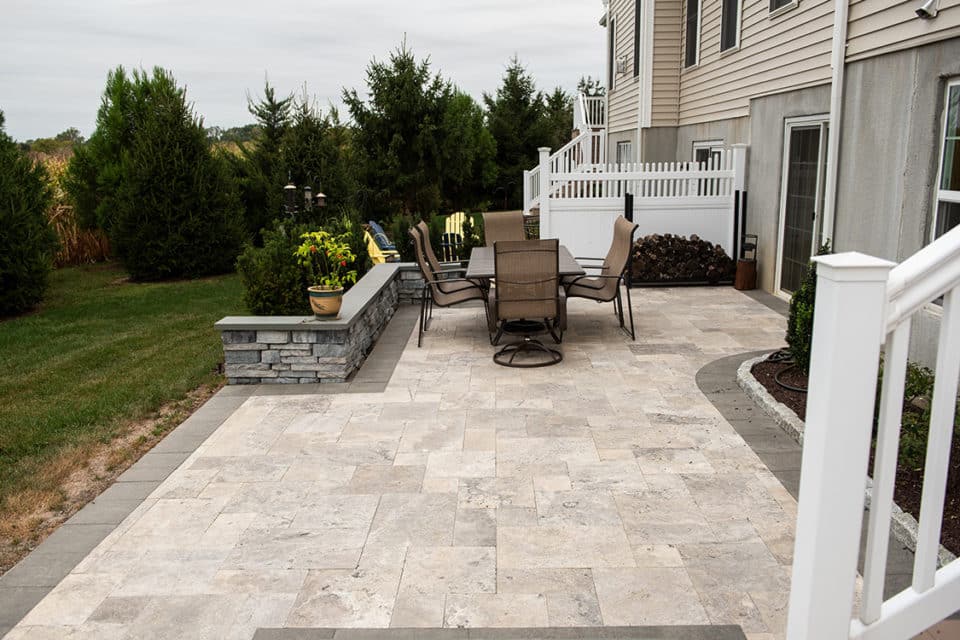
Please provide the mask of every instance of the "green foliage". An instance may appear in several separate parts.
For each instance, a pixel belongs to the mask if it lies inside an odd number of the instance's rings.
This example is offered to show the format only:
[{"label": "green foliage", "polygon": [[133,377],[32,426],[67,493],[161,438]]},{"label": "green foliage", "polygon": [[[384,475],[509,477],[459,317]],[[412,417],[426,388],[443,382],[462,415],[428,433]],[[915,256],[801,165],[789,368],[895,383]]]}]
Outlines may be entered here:
[{"label": "green foliage", "polygon": [[546,135],[547,139],[546,143],[552,150],[557,150],[572,139],[573,103],[573,97],[566,93],[561,88],[557,88],[545,97],[544,114]]},{"label": "green foliage", "polygon": [[442,131],[442,164],[441,187],[444,209],[455,211],[474,208],[484,207],[489,199],[489,194],[496,181],[497,172],[496,159],[496,144],[486,125],[483,109],[472,97],[455,89],[450,96],[444,115]]},{"label": "green foliage", "polygon": [[[133,82],[121,65],[108,73],[107,80],[96,122],[96,129],[87,143],[76,147],[64,184],[74,202],[80,224],[88,228],[100,228],[109,233],[113,225],[120,185],[122,156],[130,148],[137,126],[149,108],[150,86],[140,86],[137,92]],[[150,81],[140,74],[140,82],[146,85]]]},{"label": "green foliage", "polygon": [[226,155],[239,189],[239,196],[243,208],[245,227],[249,237],[259,240],[261,230],[267,227],[282,212],[282,188],[286,181],[286,175],[281,160],[281,144],[291,124],[292,96],[277,99],[274,88],[265,81],[264,97],[256,102],[248,95],[248,110],[257,120],[256,125],[249,125],[256,134],[252,142],[237,139],[239,154]]},{"label": "green foliage", "polygon": [[52,201],[52,194],[44,168],[25,157],[14,142],[4,131],[4,116],[0,110],[0,316],[19,314],[35,306],[42,299],[46,289],[56,247],[56,237],[47,220],[46,212]]},{"label": "green foliage", "polygon": [[146,280],[203,276],[228,272],[233,268],[242,238],[240,207],[235,186],[222,159],[211,155],[201,122],[194,115],[185,95],[169,72],[156,68],[151,75],[135,70],[131,83],[133,104],[144,105],[128,145],[122,153],[116,195],[112,197],[115,209],[110,231],[112,248],[135,280]]},{"label": "green foliage", "polygon": [[350,236],[346,234],[333,234],[328,231],[321,230],[302,233],[300,237],[302,241],[295,251],[298,263],[301,267],[305,268],[312,285],[336,289],[342,288],[357,281],[357,271],[351,268],[356,259],[349,244]]},{"label": "green foliage", "polygon": [[272,228],[264,229],[262,247],[258,247],[248,244],[237,260],[237,269],[245,289],[243,299],[245,305],[250,312],[257,315],[306,315],[311,313],[306,291],[310,284],[308,274],[297,264],[296,251],[300,243],[300,236],[308,231],[308,227],[278,223]]},{"label": "green foliage", "polygon": [[550,135],[545,116],[546,108],[543,94],[537,90],[534,80],[517,58],[513,58],[507,68],[501,84],[494,96],[485,93],[483,97],[487,110],[488,127],[496,145],[496,161],[499,174],[497,191],[503,194],[505,208],[519,208],[522,198],[522,180],[523,170],[532,168],[538,162],[537,151],[538,147],[549,145]]},{"label": "green foliage", "polygon": [[[899,448],[899,465],[904,468],[918,469],[923,467],[927,448],[932,398],[935,380],[933,372],[928,368],[908,362],[906,370]],[[877,401],[875,405],[874,427],[875,431],[879,418],[880,397],[885,364],[881,362],[877,386]],[[953,438],[960,438],[960,400],[955,408]],[[960,481],[956,474],[952,474],[954,483]]]},{"label": "green foliage", "polygon": [[606,90],[599,79],[595,79],[591,76],[581,76],[580,80],[578,81],[577,92],[589,97],[598,97],[606,95]]},{"label": "green foliage", "polygon": [[431,74],[429,61],[418,61],[404,42],[389,58],[387,63],[373,60],[367,68],[367,90],[370,100],[364,101],[355,90],[344,91],[343,99],[356,126],[356,142],[363,166],[362,182],[367,190],[361,203],[366,215],[381,217],[397,212],[436,211],[441,203],[440,184],[445,143],[443,136],[445,118],[452,91],[450,84],[439,76]]},{"label": "green foliage", "polygon": [[[800,286],[792,295],[785,338],[797,368],[805,374],[809,371],[816,292],[816,265],[812,261],[808,266]],[[818,255],[826,254],[830,252],[829,242],[820,248]]]},{"label": "green foliage", "polygon": [[416,257],[413,244],[409,234],[409,230],[415,223],[412,214],[398,214],[380,223],[388,237],[392,240],[396,247],[402,262],[416,262]]},{"label": "green foliage", "polygon": [[334,109],[325,115],[305,96],[294,106],[292,121],[281,141],[280,163],[289,179],[301,189],[308,184],[315,194],[321,191],[327,195],[325,208],[314,208],[312,212],[303,216],[301,220],[325,226],[329,224],[328,218],[339,217],[340,213],[353,206],[358,188],[356,177],[356,162],[352,142],[352,131],[340,121],[338,112]]},{"label": "green foliage", "polygon": [[464,238],[464,242],[462,251],[464,256],[469,258],[471,250],[476,247],[484,246],[484,232],[483,219],[481,214],[468,214],[465,218],[463,225]]}]

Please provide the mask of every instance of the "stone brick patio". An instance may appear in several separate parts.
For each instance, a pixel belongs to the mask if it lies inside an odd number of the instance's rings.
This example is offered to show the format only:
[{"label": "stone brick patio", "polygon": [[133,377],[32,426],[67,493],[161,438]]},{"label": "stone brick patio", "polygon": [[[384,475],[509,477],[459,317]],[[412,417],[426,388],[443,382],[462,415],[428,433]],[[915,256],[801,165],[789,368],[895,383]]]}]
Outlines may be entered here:
[{"label": "stone brick patio", "polygon": [[750,640],[783,638],[796,502],[695,383],[697,371],[724,356],[780,346],[784,317],[730,288],[638,289],[633,296],[638,338],[634,344],[617,329],[611,306],[571,300],[563,364],[543,369],[506,369],[493,364],[480,308],[438,309],[421,350],[409,341],[383,392],[313,395],[255,395],[246,400],[10,632],[8,638],[252,638],[260,628],[444,627],[545,627],[665,625],[740,625]]}]

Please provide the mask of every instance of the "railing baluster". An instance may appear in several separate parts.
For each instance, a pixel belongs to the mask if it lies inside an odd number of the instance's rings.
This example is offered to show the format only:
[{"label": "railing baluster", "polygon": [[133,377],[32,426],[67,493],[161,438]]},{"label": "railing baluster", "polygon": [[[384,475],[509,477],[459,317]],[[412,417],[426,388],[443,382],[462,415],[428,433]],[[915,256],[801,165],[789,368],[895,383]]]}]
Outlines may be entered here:
[{"label": "railing baluster", "polygon": [[864,568],[863,595],[860,618],[864,624],[869,624],[879,619],[883,596],[894,487],[895,482],[905,379],[911,325],[909,318],[888,335],[885,351],[878,433],[873,473],[873,489],[869,518]]},{"label": "railing baluster", "polygon": [[918,534],[913,576],[913,589],[921,594],[933,587],[936,573],[943,512],[960,369],[960,288],[956,287],[945,294],[940,330],[927,450],[925,463]]}]

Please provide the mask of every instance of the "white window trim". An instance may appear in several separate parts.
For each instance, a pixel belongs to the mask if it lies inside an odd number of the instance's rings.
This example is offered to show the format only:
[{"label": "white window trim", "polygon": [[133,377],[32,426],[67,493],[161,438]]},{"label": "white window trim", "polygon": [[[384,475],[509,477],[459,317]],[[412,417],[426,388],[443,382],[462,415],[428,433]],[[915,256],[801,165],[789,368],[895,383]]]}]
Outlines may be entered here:
[{"label": "white window trim", "polygon": [[[771,19],[778,17],[792,10],[797,8],[799,5],[799,0],[793,0],[793,1],[785,5],[774,10],[770,11],[768,17]],[[769,0],[768,0],[768,8],[769,6]]]},{"label": "white window trim", "polygon": [[723,41],[723,21],[724,17],[723,12],[723,4],[721,1],[721,12],[720,51],[721,56],[729,54],[739,50],[741,43],[741,36],[743,17],[743,0],[738,0],[737,5],[737,24],[735,42],[734,44],[726,49],[722,49]]},{"label": "white window trim", "polygon": [[[703,0],[696,0],[698,9],[697,13],[696,46],[694,63],[688,66],[684,66],[683,71],[695,69],[699,66],[701,49],[701,36],[703,16]],[[684,42],[685,49],[683,50],[684,64],[686,60],[686,47],[690,44],[686,40],[686,15],[687,1],[684,1],[684,20],[683,24]]]},{"label": "white window trim", "polygon": [[696,162],[696,153],[698,150],[707,149],[711,154],[715,151],[720,151],[721,153],[725,153],[725,149],[723,140],[717,139],[718,140],[695,141],[692,146],[691,161]]},{"label": "white window trim", "polygon": [[[621,140],[616,143],[615,154],[616,165],[621,166],[625,164],[631,164],[636,162],[634,155],[634,140]],[[621,149],[624,148],[629,149],[629,158],[626,162],[620,161]]]},{"label": "white window trim", "polygon": [[933,217],[930,232],[930,241],[935,240],[938,224],[939,203],[943,201],[954,203],[960,203],[960,191],[941,189],[944,158],[946,150],[947,125],[949,114],[949,98],[951,89],[956,88],[960,89],[960,78],[953,78],[947,82],[944,91],[944,110],[940,130],[940,149],[938,166],[934,192]]}]

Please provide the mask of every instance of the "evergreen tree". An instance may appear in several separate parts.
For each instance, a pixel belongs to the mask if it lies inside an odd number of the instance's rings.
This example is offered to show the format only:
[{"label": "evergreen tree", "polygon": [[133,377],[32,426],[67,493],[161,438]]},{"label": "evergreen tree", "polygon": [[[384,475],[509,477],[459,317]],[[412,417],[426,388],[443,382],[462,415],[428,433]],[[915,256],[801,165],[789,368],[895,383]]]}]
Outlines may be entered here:
[{"label": "evergreen tree", "polygon": [[481,208],[485,206],[496,180],[496,144],[486,125],[484,111],[472,97],[455,89],[448,103],[443,122],[442,133],[443,142],[442,149],[442,180],[441,189],[444,201],[444,208],[454,211]]},{"label": "evergreen tree", "polygon": [[571,140],[573,128],[573,97],[566,93],[563,89],[558,87],[545,98],[545,126],[548,146],[555,151]]},{"label": "evergreen tree", "polygon": [[18,146],[4,131],[4,115],[0,110],[0,316],[17,314],[30,309],[40,301],[46,289],[56,245],[56,237],[47,220],[46,212],[53,198],[43,168],[23,155]]},{"label": "evergreen tree", "polygon": [[133,85],[123,66],[108,73],[106,86],[96,120],[96,129],[86,144],[77,146],[66,176],[65,185],[74,203],[78,219],[87,228],[99,228],[109,232],[113,224],[120,176],[120,167],[123,153],[130,145],[145,105],[135,98]]},{"label": "evergreen tree", "polygon": [[496,143],[496,162],[498,169],[498,190],[505,190],[506,207],[518,208],[522,199],[522,180],[523,170],[532,168],[538,161],[538,147],[549,144],[549,134],[545,125],[545,109],[544,96],[537,90],[533,78],[515,56],[506,69],[501,85],[494,96],[485,93],[483,98],[487,109],[488,128]]},{"label": "evergreen tree", "polygon": [[431,74],[429,60],[418,61],[404,42],[389,58],[386,63],[373,60],[367,69],[368,102],[361,99],[355,90],[344,90],[343,97],[351,116],[357,127],[355,136],[363,167],[363,182],[367,189],[362,198],[366,213],[381,216],[399,211],[425,213],[435,210],[440,206],[440,181],[443,150],[442,127],[452,89],[440,76]]},{"label": "evergreen tree", "polygon": [[282,212],[282,190],[287,178],[281,163],[281,144],[291,124],[291,112],[293,105],[293,95],[278,99],[274,89],[267,80],[264,89],[264,97],[256,102],[248,94],[248,111],[256,118],[258,134],[253,144],[246,144],[238,141],[239,155],[230,154],[226,155],[236,178],[242,203],[247,234],[257,242],[261,240],[258,233]]},{"label": "evergreen tree", "polygon": [[141,111],[128,148],[122,155],[118,178],[115,219],[111,227],[111,244],[134,279],[141,280],[203,276],[231,271],[240,247],[242,232],[239,198],[225,162],[211,154],[201,120],[195,117],[185,95],[169,72],[156,68],[151,75],[136,70],[132,77],[134,103],[146,106]]},{"label": "evergreen tree", "polygon": [[357,189],[356,169],[350,129],[341,123],[338,112],[333,108],[326,116],[305,95],[295,106],[291,124],[283,137],[281,147],[281,166],[299,188],[309,185],[315,194],[321,191],[327,196],[327,205],[324,210],[313,212],[325,216],[335,215],[354,206]]},{"label": "evergreen tree", "polygon": [[595,79],[591,76],[581,76],[580,80],[578,81],[577,92],[589,97],[600,97],[606,95],[606,89],[601,83],[599,79]]}]

